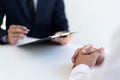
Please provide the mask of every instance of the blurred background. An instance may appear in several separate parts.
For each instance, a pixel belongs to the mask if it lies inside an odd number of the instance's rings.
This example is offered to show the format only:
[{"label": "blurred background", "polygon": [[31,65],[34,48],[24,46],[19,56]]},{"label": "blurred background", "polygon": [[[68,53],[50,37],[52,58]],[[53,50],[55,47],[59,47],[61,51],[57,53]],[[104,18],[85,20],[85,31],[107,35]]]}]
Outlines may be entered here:
[{"label": "blurred background", "polygon": [[[73,32],[79,32],[75,34],[74,35],[74,36],[70,43],[77,44],[82,45],[80,46],[87,44],[93,44],[98,47],[104,46],[108,51],[110,44],[110,42],[112,35],[116,29],[118,26],[119,28],[120,20],[120,0],[64,0],[65,2],[66,14],[69,21],[70,29]],[[5,30],[5,23],[4,22],[2,26]],[[5,22],[5,18],[4,21]]]},{"label": "blurred background", "polygon": [[69,21],[70,29],[71,31],[75,31],[78,32],[78,33],[74,35],[74,37],[72,41],[72,43],[83,45],[91,43],[98,47],[102,46],[106,48],[107,51],[109,48],[111,39],[114,32],[120,24],[120,0],[64,0],[66,5],[66,13]]}]

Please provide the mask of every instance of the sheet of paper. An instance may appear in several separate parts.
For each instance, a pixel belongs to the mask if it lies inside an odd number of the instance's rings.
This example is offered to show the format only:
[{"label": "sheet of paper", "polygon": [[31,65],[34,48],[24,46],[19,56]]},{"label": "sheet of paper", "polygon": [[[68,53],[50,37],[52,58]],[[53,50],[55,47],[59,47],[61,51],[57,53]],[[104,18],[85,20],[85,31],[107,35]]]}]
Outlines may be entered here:
[{"label": "sheet of paper", "polygon": [[28,37],[24,38],[24,39],[19,41],[17,45],[21,45],[32,42],[39,40],[40,39],[35,38]]}]

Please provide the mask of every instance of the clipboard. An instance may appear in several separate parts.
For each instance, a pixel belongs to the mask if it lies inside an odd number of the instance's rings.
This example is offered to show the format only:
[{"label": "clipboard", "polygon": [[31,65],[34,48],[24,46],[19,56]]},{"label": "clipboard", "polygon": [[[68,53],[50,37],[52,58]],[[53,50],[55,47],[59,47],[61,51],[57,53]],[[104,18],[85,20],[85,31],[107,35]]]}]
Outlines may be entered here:
[{"label": "clipboard", "polygon": [[61,34],[57,35],[59,34],[51,36],[45,38],[39,39],[39,40],[28,43],[20,45],[17,46],[20,47],[28,47],[40,45],[45,44],[50,44],[61,45],[59,43],[55,42],[54,42],[51,40],[55,38],[66,37],[67,35],[74,34],[76,32],[68,32]]}]

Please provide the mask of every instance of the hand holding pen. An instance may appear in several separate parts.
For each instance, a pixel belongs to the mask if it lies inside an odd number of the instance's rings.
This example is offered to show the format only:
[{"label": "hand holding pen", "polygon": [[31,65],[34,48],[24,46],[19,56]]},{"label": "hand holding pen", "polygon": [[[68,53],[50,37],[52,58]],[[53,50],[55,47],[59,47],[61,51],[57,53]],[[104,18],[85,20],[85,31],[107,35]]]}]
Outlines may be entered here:
[{"label": "hand holding pen", "polygon": [[[58,32],[54,35],[56,36],[52,36],[52,41],[59,43],[63,45],[67,44],[70,40],[72,37],[72,33],[68,32]],[[58,37],[56,38],[53,37]],[[59,36],[60,36],[60,37],[59,38]]]},{"label": "hand holding pen", "polygon": [[25,38],[29,31],[30,30],[25,27],[26,26],[15,25],[11,25],[8,30],[8,36],[7,34],[6,39],[7,43],[14,45],[18,43],[19,40],[23,40]]}]

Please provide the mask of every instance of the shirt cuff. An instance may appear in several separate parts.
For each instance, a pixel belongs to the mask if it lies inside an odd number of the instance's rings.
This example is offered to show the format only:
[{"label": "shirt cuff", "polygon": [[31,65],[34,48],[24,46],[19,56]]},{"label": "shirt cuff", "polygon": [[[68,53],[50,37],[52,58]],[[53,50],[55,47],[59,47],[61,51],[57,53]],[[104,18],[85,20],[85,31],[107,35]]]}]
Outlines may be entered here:
[{"label": "shirt cuff", "polygon": [[6,40],[6,37],[8,36],[4,36],[0,38],[0,44],[3,45],[8,44]]},{"label": "shirt cuff", "polygon": [[6,43],[7,43],[6,38],[6,36],[4,36],[3,38],[2,36],[2,41]]},{"label": "shirt cuff", "polygon": [[90,71],[90,69],[88,65],[84,64],[79,64],[81,65],[76,66],[72,71],[68,80],[86,80],[84,79],[88,77],[87,76]]}]

